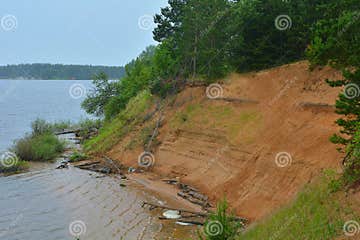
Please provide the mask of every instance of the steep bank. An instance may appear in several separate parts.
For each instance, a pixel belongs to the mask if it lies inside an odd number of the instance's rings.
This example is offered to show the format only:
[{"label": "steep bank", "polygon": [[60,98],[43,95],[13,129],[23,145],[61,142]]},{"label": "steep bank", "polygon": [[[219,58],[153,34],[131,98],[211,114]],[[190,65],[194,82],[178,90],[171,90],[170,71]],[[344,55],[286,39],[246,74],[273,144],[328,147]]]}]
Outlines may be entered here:
[{"label": "steep bank", "polygon": [[[208,98],[204,87],[188,87],[175,98],[170,100],[163,112],[163,121],[159,129],[155,151],[156,162],[152,171],[160,177],[180,177],[183,182],[193,185],[209,196],[214,203],[225,195],[239,215],[255,220],[263,217],[292,200],[300,189],[318,175],[323,169],[332,168],[340,170],[341,155],[336,150],[335,146],[327,139],[338,130],[334,122],[338,117],[334,112],[333,104],[340,89],[331,88],[323,81],[328,78],[334,79],[342,77],[340,73],[330,68],[316,69],[310,73],[307,62],[299,62],[259,72],[239,75],[234,74],[221,81],[224,99],[212,100]],[[129,122],[126,130],[109,139],[116,143],[106,154],[128,166],[137,166],[138,155],[144,150],[140,143],[146,129],[152,128],[158,118],[157,114],[149,121],[133,125],[135,121]],[[275,160],[279,152],[287,152],[292,161],[280,168]],[[148,112],[152,112],[155,107],[149,107]]]}]

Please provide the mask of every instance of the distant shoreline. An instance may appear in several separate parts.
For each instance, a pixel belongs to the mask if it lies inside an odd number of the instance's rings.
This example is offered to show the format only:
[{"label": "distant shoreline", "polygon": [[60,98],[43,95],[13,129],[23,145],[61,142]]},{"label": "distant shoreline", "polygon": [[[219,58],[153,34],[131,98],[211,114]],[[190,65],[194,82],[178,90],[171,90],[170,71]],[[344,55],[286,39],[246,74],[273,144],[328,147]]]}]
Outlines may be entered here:
[{"label": "distant shoreline", "polygon": [[[62,81],[60,80],[67,81],[91,81],[91,79],[64,79],[60,78],[52,79],[46,79],[30,78],[0,78],[0,81],[13,80],[29,81],[33,80],[40,81]],[[108,79],[112,81],[115,80],[119,80],[119,78],[115,78],[113,79]]]},{"label": "distant shoreline", "polygon": [[35,80],[39,79],[56,80],[88,80],[101,73],[105,73],[109,79],[120,79],[126,75],[125,67],[121,66],[104,66],[82,65],[70,65],[58,64],[38,63],[33,64],[26,64],[12,65],[0,66],[0,79],[19,80]]}]

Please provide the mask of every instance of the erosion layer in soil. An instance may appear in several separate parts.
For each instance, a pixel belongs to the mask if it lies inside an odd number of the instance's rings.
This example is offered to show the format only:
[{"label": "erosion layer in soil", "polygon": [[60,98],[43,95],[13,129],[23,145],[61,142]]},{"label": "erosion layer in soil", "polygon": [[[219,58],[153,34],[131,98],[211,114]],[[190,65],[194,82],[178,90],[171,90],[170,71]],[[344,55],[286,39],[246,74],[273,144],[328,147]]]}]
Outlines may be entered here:
[{"label": "erosion layer in soil", "polygon": [[[220,81],[222,89],[222,99],[209,99],[205,87],[189,87],[182,91],[164,111],[164,121],[159,129],[158,144],[155,150],[156,161],[151,173],[159,178],[172,178],[179,177],[182,181],[195,187],[209,196],[212,204],[226,196],[232,207],[236,209],[237,214],[252,220],[258,220],[291,201],[306,183],[310,182],[324,169],[332,168],[341,171],[341,155],[329,140],[330,136],[339,131],[334,121],[339,117],[334,111],[335,99],[341,89],[329,87],[325,82],[326,79],[341,79],[340,73],[328,67],[309,71],[308,62],[304,61],[259,72],[239,75],[234,74]],[[130,150],[126,146],[139,135],[140,127],[138,132],[134,131],[120,141],[107,155],[127,165],[136,167],[139,154],[145,149],[140,146]]]}]

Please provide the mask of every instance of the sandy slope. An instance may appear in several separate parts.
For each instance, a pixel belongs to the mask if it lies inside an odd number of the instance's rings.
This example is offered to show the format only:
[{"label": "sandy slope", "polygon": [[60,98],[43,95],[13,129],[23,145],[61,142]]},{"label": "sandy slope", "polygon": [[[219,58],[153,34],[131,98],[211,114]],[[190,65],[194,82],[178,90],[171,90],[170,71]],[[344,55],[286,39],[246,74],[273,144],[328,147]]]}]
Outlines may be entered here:
[{"label": "sandy slope", "polygon": [[[336,147],[327,139],[338,130],[334,122],[338,117],[334,112],[333,104],[340,89],[331,88],[323,81],[328,78],[340,78],[341,74],[329,68],[319,69],[310,72],[306,61],[255,73],[241,75],[233,74],[222,81],[223,97],[238,100],[234,101],[214,100],[207,98],[204,87],[188,88],[178,95],[172,106],[166,109],[164,121],[158,139],[160,143],[155,152],[156,162],[153,172],[161,177],[181,177],[181,180],[198,188],[210,197],[213,203],[226,196],[239,215],[255,220],[262,218],[290,201],[304,185],[318,175],[321,170],[334,167],[340,171],[341,154],[336,151]],[[138,133],[132,133],[112,149],[108,155],[130,166],[136,166],[138,154],[144,150],[140,147],[126,151],[124,146]],[[279,167],[275,160],[279,152],[287,152],[293,159],[284,167]]]}]

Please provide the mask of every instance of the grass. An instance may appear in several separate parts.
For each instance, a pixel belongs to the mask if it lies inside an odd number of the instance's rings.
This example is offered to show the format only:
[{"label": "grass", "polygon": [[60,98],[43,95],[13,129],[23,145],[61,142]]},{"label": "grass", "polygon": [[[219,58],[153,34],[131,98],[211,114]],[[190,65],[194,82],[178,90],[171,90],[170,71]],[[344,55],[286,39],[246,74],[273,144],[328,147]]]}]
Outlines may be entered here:
[{"label": "grass", "polygon": [[333,173],[329,171],[319,183],[306,187],[298,196],[294,202],[288,206],[280,210],[272,216],[246,231],[245,233],[238,237],[238,239],[260,240],[265,239],[279,239],[284,240],[291,239],[333,239],[342,234],[344,223],[349,220],[355,220],[360,221],[359,217],[354,215],[353,211],[338,197],[338,193],[333,193],[332,186],[328,184],[333,181],[334,177]]},{"label": "grass", "polygon": [[103,153],[111,149],[115,145],[128,133],[137,125],[143,121],[146,111],[150,106],[152,102],[152,98],[151,94],[147,91],[143,91],[135,97],[128,102],[126,109],[119,113],[117,117],[110,122],[106,122],[99,132],[98,136],[95,137],[85,142],[84,147],[85,151],[91,154],[94,153]]},{"label": "grass", "polygon": [[[247,228],[244,232],[240,233],[241,226],[234,223],[231,219],[231,215],[228,214],[226,201],[220,202],[217,207],[217,211],[208,218],[201,233],[199,231],[199,240],[231,240],[235,239],[240,240],[244,239],[249,240],[261,240],[265,239],[276,240],[285,240],[302,239],[306,240],[319,239],[334,239],[338,237],[346,237],[343,229],[346,222],[351,221],[360,222],[360,217],[354,213],[349,200],[344,197],[345,193],[341,191],[335,193],[332,182],[338,178],[334,171],[327,169],[319,181],[308,185],[297,197],[292,203],[284,207],[268,218]],[[209,231],[213,231],[211,235],[207,234]]]}]

